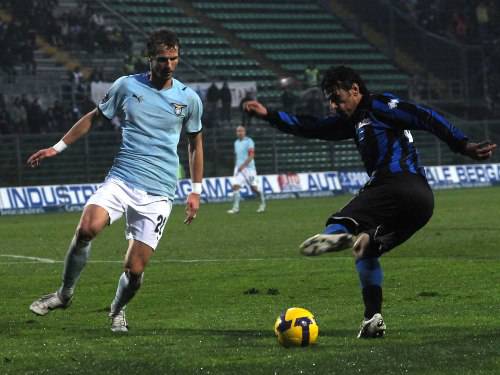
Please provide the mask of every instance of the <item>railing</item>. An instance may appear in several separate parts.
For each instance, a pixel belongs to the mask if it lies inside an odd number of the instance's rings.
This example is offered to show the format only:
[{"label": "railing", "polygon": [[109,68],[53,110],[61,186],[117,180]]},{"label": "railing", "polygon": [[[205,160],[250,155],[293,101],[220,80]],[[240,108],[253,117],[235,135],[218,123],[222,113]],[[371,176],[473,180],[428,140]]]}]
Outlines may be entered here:
[{"label": "railing", "polygon": [[[33,135],[0,135],[0,186],[8,186],[96,182],[102,181],[110,167],[119,148],[121,137],[119,132],[100,132],[96,131],[82,139],[56,158],[44,160],[40,168],[32,170],[26,166],[25,162],[29,155],[39,149],[55,143],[62,135],[57,133]],[[362,164],[353,141],[331,142],[303,139],[275,131],[263,124],[257,124],[250,127],[249,134],[256,142],[256,160],[258,172],[263,174],[275,173],[338,170],[363,170]],[[233,144],[235,137],[233,128],[204,129],[205,161],[205,176],[231,175],[233,171]],[[471,163],[471,160],[454,153],[442,142],[428,133],[415,131],[413,134],[423,165],[434,165]],[[498,143],[500,139],[500,120],[489,122],[460,122],[456,124],[475,140],[490,139]],[[182,137],[178,149],[181,162],[187,171],[186,137]],[[500,156],[498,152],[493,158],[493,162],[500,162]]]}]

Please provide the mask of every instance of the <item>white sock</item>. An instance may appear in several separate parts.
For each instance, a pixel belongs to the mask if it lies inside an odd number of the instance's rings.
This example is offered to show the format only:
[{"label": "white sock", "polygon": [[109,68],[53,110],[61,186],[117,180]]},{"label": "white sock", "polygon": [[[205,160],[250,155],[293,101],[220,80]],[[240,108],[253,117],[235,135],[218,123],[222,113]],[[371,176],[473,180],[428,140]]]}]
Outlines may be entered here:
[{"label": "white sock", "polygon": [[239,190],[233,192],[233,210],[235,210],[235,211],[239,210],[239,206],[241,197],[240,192]]},{"label": "white sock", "polygon": [[259,191],[258,194],[260,195],[261,205],[263,205],[263,207],[266,203],[265,198],[263,191]]},{"label": "white sock", "polygon": [[142,283],[143,279],[143,273],[139,275],[134,274],[130,275],[126,272],[123,272],[119,280],[117,288],[115,297],[111,305],[111,314],[115,314],[119,312],[126,307],[127,303],[133,298],[139,289]]},{"label": "white sock", "polygon": [[60,296],[64,299],[69,299],[73,295],[74,289],[79,279],[81,273],[87,262],[87,260],[90,254],[91,245],[91,241],[77,240],[76,235],[75,235],[72,240],[65,258],[65,264],[63,274],[63,283],[59,290]]}]

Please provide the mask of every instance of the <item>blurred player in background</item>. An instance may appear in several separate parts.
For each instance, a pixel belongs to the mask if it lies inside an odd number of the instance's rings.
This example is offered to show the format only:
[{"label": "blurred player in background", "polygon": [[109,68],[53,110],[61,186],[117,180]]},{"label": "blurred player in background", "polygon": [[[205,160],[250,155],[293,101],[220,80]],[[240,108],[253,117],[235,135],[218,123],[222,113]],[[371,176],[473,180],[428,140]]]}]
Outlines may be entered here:
[{"label": "blurred player in background", "polygon": [[265,211],[266,207],[265,197],[263,191],[259,191],[258,186],[258,178],[254,160],[255,154],[255,146],[254,142],[251,138],[246,136],[246,129],[242,126],[238,126],[236,130],[237,138],[234,143],[235,163],[233,182],[233,207],[227,211],[230,214],[235,214],[239,213],[240,208],[239,208],[241,196],[240,193],[240,188],[246,184],[250,186],[252,191],[260,198],[261,202],[257,210],[258,214]]},{"label": "blurred player in background", "polygon": [[31,167],[37,167],[43,159],[55,156],[90,131],[93,124],[100,115],[110,120],[120,111],[124,112],[125,118],[122,128],[122,144],[104,183],[87,202],[66,256],[61,287],[55,292],[42,297],[31,304],[30,311],[43,316],[53,309],[65,308],[70,305],[77,282],[90,254],[91,242],[102,230],[125,214],[126,220],[126,237],[129,241],[128,248],[125,258],[125,270],[119,279],[116,295],[110,306],[111,329],[115,332],[127,332],[128,328],[125,316],[125,307],[141,286],[144,270],[160,239],[171,211],[177,183],[178,161],[177,148],[182,127],[186,129],[189,138],[188,147],[190,169],[192,181],[192,190],[187,199],[185,223],[190,224],[195,217],[199,207],[203,169],[202,127],[201,123],[202,109],[201,101],[195,92],[174,78],[173,74],[179,61],[180,44],[176,34],[168,30],[160,30],[151,34],[147,43],[150,72],[122,77],[115,81],[98,107],[85,115],[52,147],[38,151],[27,160]]},{"label": "blurred player in background", "polygon": [[423,106],[410,103],[388,94],[380,95],[370,94],[360,76],[352,69],[342,66],[328,69],[322,81],[322,88],[335,113],[322,119],[311,116],[294,115],[283,112],[270,111],[257,101],[246,102],[246,110],[266,120],[277,129],[297,136],[334,141],[348,139],[354,140],[370,178],[368,182],[346,206],[328,218],[324,232],[307,239],[301,246],[301,253],[310,256],[352,248],[360,281],[365,310],[358,338],[384,336],[386,326],[382,316],[382,283],[383,275],[379,257],[407,240],[431,218],[434,205],[433,194],[426,179],[424,170],[420,163],[410,130],[426,130],[448,144],[452,150],[477,160],[489,159],[496,146],[488,142],[478,143],[470,142],[462,132],[433,110]]}]

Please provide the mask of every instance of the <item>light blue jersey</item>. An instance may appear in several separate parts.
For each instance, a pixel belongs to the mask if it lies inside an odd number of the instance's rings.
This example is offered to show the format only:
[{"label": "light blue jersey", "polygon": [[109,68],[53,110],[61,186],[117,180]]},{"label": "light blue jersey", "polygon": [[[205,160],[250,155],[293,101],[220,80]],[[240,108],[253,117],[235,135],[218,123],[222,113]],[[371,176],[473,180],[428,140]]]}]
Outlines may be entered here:
[{"label": "light blue jersey", "polygon": [[[238,139],[234,142],[234,149],[236,161],[236,167],[241,166],[249,156],[249,150],[254,150],[255,146],[253,141],[250,137],[246,137],[242,140]],[[253,158],[252,161],[248,164],[247,169],[255,169],[255,164]]]},{"label": "light blue jersey", "polygon": [[172,88],[159,90],[153,87],[150,82],[148,73],[121,77],[114,82],[109,91],[98,107],[100,111],[106,118],[111,119],[121,112],[125,115],[122,125],[122,145],[107,176],[119,179],[132,186],[153,194],[167,197],[172,200],[175,194],[179,161],[177,153],[177,149],[182,127],[189,133],[195,133],[201,131],[202,102],[194,91],[174,78]]}]

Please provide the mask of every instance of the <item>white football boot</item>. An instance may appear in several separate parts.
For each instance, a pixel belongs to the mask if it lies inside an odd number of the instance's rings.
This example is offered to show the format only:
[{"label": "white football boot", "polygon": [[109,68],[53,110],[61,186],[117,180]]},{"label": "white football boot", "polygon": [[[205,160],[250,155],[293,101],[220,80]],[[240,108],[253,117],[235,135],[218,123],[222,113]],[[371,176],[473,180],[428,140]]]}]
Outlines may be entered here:
[{"label": "white football boot", "polygon": [[265,212],[266,208],[266,204],[265,203],[261,203],[258,208],[256,212],[258,213],[262,213]]},{"label": "white football boot", "polygon": [[233,209],[228,210],[227,213],[230,214],[237,214],[239,213],[239,209],[231,208]]},{"label": "white football boot", "polygon": [[375,313],[371,319],[362,321],[359,332],[357,338],[379,338],[383,337],[385,333],[386,327],[383,317],[380,313]]},{"label": "white football boot", "polygon": [[43,316],[49,313],[49,311],[60,308],[65,309],[71,305],[72,298],[65,300],[61,298],[58,292],[55,292],[50,294],[43,296],[37,300],[32,303],[29,308],[32,312],[38,315]]},{"label": "white football boot", "polygon": [[356,237],[353,235],[346,233],[342,233],[338,234],[318,234],[311,237],[304,241],[300,246],[300,251],[303,255],[310,256],[315,256],[320,255],[327,252],[335,252],[343,250],[349,248],[353,247]]},{"label": "white football boot", "polygon": [[122,308],[122,310],[115,314],[109,312],[109,316],[111,320],[111,331],[116,332],[128,332],[128,325],[126,319],[125,312]]}]

